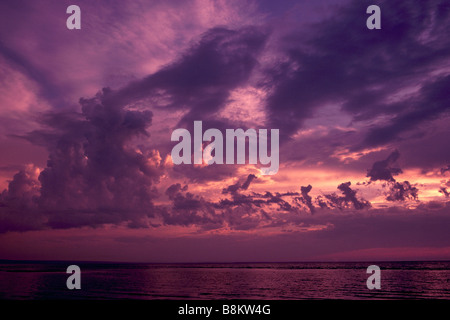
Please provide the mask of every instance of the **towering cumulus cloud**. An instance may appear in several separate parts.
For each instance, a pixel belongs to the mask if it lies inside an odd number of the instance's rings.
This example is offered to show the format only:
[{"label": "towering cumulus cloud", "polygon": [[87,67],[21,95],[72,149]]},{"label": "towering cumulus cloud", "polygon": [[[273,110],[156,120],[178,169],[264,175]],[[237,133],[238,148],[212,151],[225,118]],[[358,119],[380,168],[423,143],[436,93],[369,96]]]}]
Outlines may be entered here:
[{"label": "towering cumulus cloud", "polygon": [[[1,198],[0,219],[4,220],[2,231],[18,229],[31,229],[44,227],[63,228],[110,223],[126,223],[130,226],[147,226],[146,218],[155,216],[153,200],[159,195],[155,185],[164,171],[159,152],[151,148],[151,143],[142,148],[134,144],[132,140],[139,136],[150,138],[146,130],[152,123],[152,111],[135,109],[134,102],[145,99],[153,107],[187,110],[186,114],[180,122],[207,117],[222,108],[232,89],[246,81],[257,62],[255,56],[263,47],[267,35],[255,28],[250,27],[235,31],[222,28],[211,29],[177,61],[141,80],[133,82],[119,90],[104,89],[92,99],[80,98],[81,112],[53,112],[43,115],[41,121],[47,128],[31,132],[25,136],[30,142],[47,147],[49,154],[47,166],[38,175],[27,169],[16,174]],[[33,219],[20,217],[23,211],[30,215]],[[251,179],[243,185],[246,189],[250,183]],[[178,196],[178,208],[181,200]],[[181,203],[187,205],[187,200]]]},{"label": "towering cumulus cloud", "polygon": [[20,202],[24,210],[36,211],[34,215],[43,215],[48,226],[57,228],[127,221],[133,224],[138,223],[143,216],[152,215],[152,201],[156,193],[152,188],[153,183],[157,182],[161,173],[160,158],[158,152],[135,149],[130,143],[132,138],[141,135],[148,136],[146,129],[152,122],[152,111],[125,110],[124,106],[118,105],[109,100],[111,92],[105,89],[94,98],[79,100],[82,107],[82,114],[74,113],[48,114],[43,117],[43,121],[50,129],[31,132],[27,137],[31,141],[45,145],[49,151],[49,158],[46,168],[41,171],[38,177],[22,171],[16,175],[9,185],[8,191],[3,191],[2,200],[4,205],[2,215],[5,219],[17,205],[16,200],[22,198]]}]

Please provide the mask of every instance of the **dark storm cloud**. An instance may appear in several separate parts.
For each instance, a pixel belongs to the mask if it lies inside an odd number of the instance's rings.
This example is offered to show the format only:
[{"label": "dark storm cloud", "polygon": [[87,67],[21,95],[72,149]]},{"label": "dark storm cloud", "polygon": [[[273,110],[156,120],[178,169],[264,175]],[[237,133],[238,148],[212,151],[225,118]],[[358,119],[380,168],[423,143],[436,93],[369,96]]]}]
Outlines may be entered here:
[{"label": "dark storm cloud", "polygon": [[31,141],[46,146],[50,152],[47,166],[39,175],[37,179],[24,171],[19,172],[9,184],[8,189],[2,193],[2,218],[6,219],[13,216],[12,211],[17,207],[16,203],[21,203],[23,212],[33,211],[37,216],[46,217],[47,225],[53,228],[79,227],[85,225],[93,226],[108,223],[130,222],[133,226],[139,225],[143,218],[153,215],[153,199],[158,195],[153,185],[158,182],[162,170],[157,153],[133,149],[128,146],[129,140],[139,135],[147,135],[146,129],[151,123],[153,114],[149,111],[135,111],[107,102],[112,91],[105,89],[94,98],[80,100],[82,113],[45,114],[43,121],[48,126],[47,130],[33,131],[25,137]]},{"label": "dark storm cloud", "polygon": [[[153,201],[159,195],[155,187],[164,169],[158,151],[129,147],[130,140],[140,135],[149,137],[146,130],[152,123],[152,111],[138,111],[128,107],[143,98],[151,102],[152,106],[187,110],[187,115],[180,121],[185,123],[207,117],[223,107],[231,90],[244,83],[257,63],[256,56],[262,49],[267,35],[256,28],[250,27],[235,31],[222,28],[211,29],[178,60],[142,80],[134,82],[122,89],[113,91],[107,88],[91,99],[80,98],[81,111],[42,114],[41,121],[48,129],[31,132],[24,137],[29,141],[45,147],[50,151],[47,166],[40,174],[38,180],[31,182],[25,179],[25,172],[19,172],[2,195],[1,219],[10,219],[15,202],[27,203],[25,211],[36,211],[47,220],[47,225],[53,228],[62,228],[127,222],[131,226],[146,226],[145,218],[154,216],[155,212],[165,212],[154,208]],[[168,189],[169,196],[175,201],[173,209],[187,213],[209,207],[201,199],[189,193],[182,195],[178,190]],[[2,46],[3,53],[15,62],[25,66],[25,62]],[[33,185],[33,199],[21,190],[28,188]],[[219,179],[223,176],[213,170],[211,179]],[[242,187],[247,189],[254,176],[250,176]],[[236,169],[225,166],[225,174],[229,175]],[[37,82],[39,74],[31,70],[31,75]],[[194,221],[188,218],[185,222]]]},{"label": "dark storm cloud", "polygon": [[391,184],[389,192],[386,199],[386,200],[391,201],[404,201],[408,199],[415,200],[418,198],[418,189],[410,184],[407,180],[402,182],[395,182],[392,186]]},{"label": "dark storm cloud", "polygon": [[16,202],[16,204],[25,207],[29,205],[34,202],[36,198],[39,194],[39,184],[36,180],[32,173],[29,169],[25,168],[14,175],[8,186],[8,191],[5,190],[3,193],[3,198],[7,200],[10,204]]},{"label": "dark storm cloud", "polygon": [[[164,109],[169,112],[176,110],[183,110],[187,112],[179,121],[176,127],[184,127],[193,133],[193,121],[198,120],[203,120],[203,129],[214,128],[223,131],[236,126],[230,124],[228,120],[217,117],[217,113],[229,102],[230,94],[232,90],[246,84],[252,72],[258,63],[258,56],[264,48],[268,35],[265,31],[255,27],[247,27],[237,30],[231,30],[224,28],[214,28],[206,32],[201,38],[176,61],[162,68],[158,71],[141,80],[133,82],[113,95],[110,100],[115,103],[125,104],[138,99],[146,99],[149,107]],[[192,182],[199,182],[213,180],[219,180],[235,175],[236,167],[231,165],[213,166],[203,168],[181,165],[173,169],[176,175],[186,176]],[[247,125],[240,126],[245,130]]]},{"label": "dark storm cloud", "polygon": [[206,119],[221,109],[227,101],[230,91],[246,82],[257,63],[257,56],[263,48],[268,35],[257,28],[250,27],[239,30],[230,30],[223,28],[212,29],[205,33],[199,43],[194,46],[176,62],[165,67],[144,79],[132,83],[119,92],[113,99],[127,101],[150,96],[154,106],[176,109],[184,109],[188,111],[179,124],[190,124],[195,120]]},{"label": "dark storm cloud", "polygon": [[[167,172],[157,151],[131,147],[130,140],[140,136],[146,137],[152,146],[146,130],[152,123],[153,114],[149,111],[136,111],[132,105],[143,98],[149,103],[148,107],[186,111],[178,125],[190,128],[194,120],[204,120],[205,127],[228,128],[226,121],[214,118],[228,102],[231,91],[247,84],[258,63],[258,57],[264,48],[268,34],[257,28],[250,27],[238,30],[219,28],[211,29],[176,61],[141,80],[134,82],[119,90],[105,89],[92,99],[80,99],[81,112],[51,113],[42,116],[42,121],[49,129],[31,132],[24,138],[49,149],[49,159],[47,165],[37,179],[31,171],[20,171],[0,197],[1,232],[45,228],[63,228],[127,223],[128,227],[145,227],[149,225],[147,218],[160,219],[164,225],[198,226],[205,230],[225,227],[237,230],[247,230],[259,227],[294,225],[308,225],[305,220],[311,213],[335,209],[365,211],[371,203],[358,197],[350,182],[342,183],[337,187],[341,194],[324,194],[313,199],[309,194],[312,186],[301,187],[299,192],[252,192],[251,187],[256,176],[251,175],[223,189],[222,199],[212,201],[188,191],[188,186],[176,183],[165,190],[170,205],[154,205],[159,194],[156,188],[160,177]],[[324,103],[337,103],[358,122],[382,115],[391,118],[380,125],[375,121],[363,145],[375,145],[387,142],[425,122],[447,112],[446,89],[450,83],[450,77],[432,75],[449,56],[447,31],[449,26],[448,7],[444,2],[404,3],[383,2],[383,30],[369,31],[365,26],[365,2],[354,1],[328,21],[315,25],[308,37],[295,35],[286,38],[290,43],[280,48],[287,58],[267,72],[267,117],[271,128],[280,128],[283,137],[293,134]],[[387,197],[391,202],[417,198],[418,190],[407,181],[397,182],[393,177],[402,171],[392,166],[400,153],[394,152],[387,159],[374,164],[368,175],[372,181],[386,180],[391,189]],[[235,177],[236,166],[221,165],[205,167],[175,166],[169,176],[187,177],[191,183]],[[420,89],[412,95],[400,95],[395,103],[386,99],[412,84]],[[339,139],[356,136],[355,132],[346,133]],[[420,36],[422,30],[429,30],[430,36]],[[19,64],[19,56],[10,56]]]},{"label": "dark storm cloud", "polygon": [[302,197],[301,201],[303,201],[309,209],[311,213],[314,213],[315,209],[312,203],[312,198],[308,193],[311,191],[312,187],[311,185],[306,186],[308,187],[301,186],[301,193]]},{"label": "dark storm cloud", "polygon": [[298,208],[290,204],[288,200],[282,199],[287,196],[298,195],[298,193],[290,194],[282,194],[278,193],[274,194],[267,192],[262,194],[250,192],[252,193],[243,194],[249,187],[252,180],[257,177],[249,174],[243,183],[239,181],[223,189],[223,194],[231,195],[230,199],[225,198],[215,202],[209,201],[199,196],[194,195],[188,192],[183,192],[180,185],[174,185],[169,188],[172,202],[172,207],[162,209],[163,223],[167,225],[180,225],[184,226],[195,225],[204,230],[217,229],[227,226],[232,229],[237,230],[247,230],[261,227],[265,222],[273,220],[277,221],[281,218],[267,213],[266,210],[270,209],[286,214],[299,213]]},{"label": "dark storm cloud", "polygon": [[[196,226],[202,230],[218,229],[226,227],[237,230],[293,225],[306,227],[305,217],[316,211],[315,204],[321,209],[359,210],[371,207],[369,202],[357,197],[356,192],[350,188],[350,182],[339,185],[342,196],[327,193],[314,199],[308,194],[313,186],[301,187],[301,192],[251,192],[251,184],[257,177],[252,174],[223,189],[224,198],[217,201],[211,201],[187,191],[189,186],[176,183],[168,187],[165,192],[172,205],[154,205],[154,201],[159,195],[154,187],[164,169],[149,153],[146,159],[142,153],[125,148],[125,143],[132,136],[145,133],[143,128],[151,122],[151,114],[135,112],[130,115],[122,108],[106,111],[111,107],[101,102],[107,90],[93,99],[83,101],[83,112],[85,120],[62,121],[62,126],[70,129],[59,128],[57,144],[48,146],[51,151],[47,167],[40,174],[38,180],[32,170],[18,172],[1,196],[0,219],[3,223],[1,231],[38,229],[43,228],[67,228],[83,226],[97,226],[107,223],[119,224],[126,222],[129,228],[156,226],[161,224],[150,222],[145,218],[151,217],[166,225]],[[32,132],[31,136],[37,137],[43,132]],[[72,128],[77,128],[72,135]]]},{"label": "dark storm cloud", "polygon": [[410,106],[407,111],[399,113],[389,121],[389,123],[370,130],[364,140],[365,145],[374,146],[386,143],[396,138],[400,133],[417,128],[423,121],[436,119],[440,115],[444,114],[450,110],[449,98],[450,76],[435,79],[432,83],[428,83],[424,85],[418,95],[409,101]]},{"label": "dark storm cloud", "polygon": [[[353,1],[346,6],[335,12],[332,18],[317,24],[302,33],[293,34],[287,37],[283,45],[285,59],[268,72],[268,85],[272,90],[267,102],[267,109],[272,128],[283,128],[283,134],[288,137],[302,127],[304,120],[312,116],[317,108],[326,104],[341,104],[344,111],[353,116],[354,121],[369,120],[382,115],[391,119],[381,125],[376,123],[369,131],[362,144],[351,146],[356,149],[384,144],[397,138],[401,133],[412,130],[425,121],[429,121],[448,112],[448,90],[450,78],[446,76],[436,75],[450,61],[450,41],[446,33],[450,26],[450,4],[444,1],[410,2],[376,1],[382,12],[382,28],[378,30],[368,30],[366,26],[366,8],[372,3],[368,1]],[[411,87],[419,87],[416,94],[400,94],[402,90]]]},{"label": "dark storm cloud", "polygon": [[[126,110],[121,106],[116,106],[107,102],[110,92],[105,89],[93,99],[81,99],[82,113],[86,120],[80,121],[68,118],[60,123],[65,127],[59,127],[55,122],[52,127],[61,130],[57,144],[49,146],[50,154],[47,166],[40,175],[39,179],[42,185],[40,202],[46,207],[86,208],[99,207],[120,209],[135,205],[143,207],[151,203],[151,192],[147,189],[158,179],[160,171],[151,165],[147,158],[157,157],[155,154],[142,154],[126,146],[131,138],[140,135],[147,135],[146,127],[150,125],[152,120],[152,113],[148,111],[136,111]],[[39,136],[39,131],[34,134]]]},{"label": "dark storm cloud", "polygon": [[45,219],[38,211],[36,207],[36,202],[39,196],[39,183],[36,175],[35,168],[29,167],[24,168],[14,175],[13,179],[10,181],[8,190],[4,190],[0,195],[0,234],[10,230],[24,231],[43,228],[45,224]]},{"label": "dark storm cloud", "polygon": [[33,168],[28,167],[23,169],[16,173],[11,181],[10,181],[8,190],[4,190],[0,195],[0,234],[11,230],[24,231],[43,228],[45,225],[45,217],[39,213],[36,207],[36,202],[39,196],[39,184],[33,171]]},{"label": "dark storm cloud", "polygon": [[172,197],[173,205],[172,207],[168,208],[163,207],[158,209],[164,224],[169,225],[177,225],[184,226],[197,225],[205,230],[219,228],[222,226],[223,221],[220,215],[215,212],[213,204],[201,197],[188,192],[182,194],[181,190]]},{"label": "dark storm cloud", "polygon": [[358,199],[356,195],[356,191],[350,188],[351,182],[341,183],[337,188],[342,192],[343,196],[339,196],[334,193],[332,194],[328,194],[324,196],[327,201],[325,201],[321,196],[318,200],[319,206],[322,207],[328,207],[341,209],[352,207],[357,210],[359,210],[372,207],[370,203],[364,199]]},{"label": "dark storm cloud", "polygon": [[185,191],[189,188],[188,187],[186,184],[184,187],[181,187],[181,184],[177,183],[172,185],[168,188],[167,189],[165,193],[169,198],[169,199],[173,200],[177,194],[181,191]]},{"label": "dark storm cloud", "polygon": [[357,191],[350,189],[351,182],[349,181],[350,182],[343,183],[338,186],[338,189],[341,190],[344,195],[343,200],[343,202],[350,203],[352,203],[355,209],[359,210],[360,209],[367,208],[371,206],[369,202],[363,199],[359,200],[356,196]]},{"label": "dark storm cloud", "polygon": [[387,201],[404,201],[409,199],[412,200],[417,200],[419,191],[415,186],[411,185],[409,181],[397,182],[394,176],[402,173],[402,169],[393,167],[394,163],[397,161],[400,156],[399,150],[395,150],[384,160],[375,162],[370,170],[368,170],[367,177],[371,178],[370,179],[369,183],[379,180],[380,181],[387,181],[382,185],[389,190],[385,192]]},{"label": "dark storm cloud", "polygon": [[393,176],[402,173],[402,169],[391,167],[396,162],[400,155],[397,149],[395,151],[390,154],[387,159],[380,161],[375,162],[372,167],[368,172],[366,176],[370,178],[370,181],[384,180],[385,181],[395,181]]},{"label": "dark storm cloud", "polygon": [[314,212],[329,212],[337,208],[343,213],[354,210],[359,211],[371,208],[370,202],[358,197],[357,191],[350,188],[351,182],[341,183],[337,188],[342,192],[342,196],[335,194],[326,194],[313,198],[308,194],[313,186],[301,187],[301,192],[287,192],[283,193],[266,191],[261,193],[249,191],[250,182],[257,177],[249,174],[243,183],[239,180],[235,183],[224,188],[222,193],[229,198],[223,198],[215,202],[207,200],[202,197],[189,193],[186,186],[182,188],[180,184],[174,184],[167,189],[166,193],[172,201],[172,207],[162,209],[163,223],[167,225],[180,225],[184,226],[195,225],[205,230],[222,228],[226,226],[235,230],[246,230],[258,228],[281,227],[290,225],[306,227],[312,225],[309,218]]},{"label": "dark storm cloud", "polygon": [[255,175],[251,174],[249,174],[246,180],[243,184],[241,188],[244,190],[247,190],[252,182],[253,180],[257,178]]},{"label": "dark storm cloud", "polygon": [[246,190],[247,190],[253,180],[257,178],[255,175],[251,174],[250,173],[247,177],[247,178],[244,183],[239,182],[239,181],[232,185],[228,186],[228,187],[223,189],[222,193],[224,194],[228,193],[232,194],[236,193],[239,189]]}]

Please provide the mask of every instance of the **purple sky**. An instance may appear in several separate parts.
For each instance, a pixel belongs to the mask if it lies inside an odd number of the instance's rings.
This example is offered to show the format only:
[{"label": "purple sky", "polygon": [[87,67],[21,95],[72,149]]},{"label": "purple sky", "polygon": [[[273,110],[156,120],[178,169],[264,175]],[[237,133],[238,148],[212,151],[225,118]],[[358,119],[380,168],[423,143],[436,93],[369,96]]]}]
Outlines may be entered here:
[{"label": "purple sky", "polygon": [[[449,138],[450,102],[450,3],[443,1],[215,1],[33,1],[5,1],[0,4],[0,191],[0,259],[47,259],[176,262],[197,261],[391,260],[450,259],[450,149]],[[179,127],[192,131],[195,120],[203,121],[203,129],[280,129],[280,168],[276,175],[261,175],[259,165],[173,165],[171,133]],[[81,30],[66,29],[66,7],[76,3],[81,9]],[[381,8],[381,30],[368,30],[366,8],[373,3]]]}]

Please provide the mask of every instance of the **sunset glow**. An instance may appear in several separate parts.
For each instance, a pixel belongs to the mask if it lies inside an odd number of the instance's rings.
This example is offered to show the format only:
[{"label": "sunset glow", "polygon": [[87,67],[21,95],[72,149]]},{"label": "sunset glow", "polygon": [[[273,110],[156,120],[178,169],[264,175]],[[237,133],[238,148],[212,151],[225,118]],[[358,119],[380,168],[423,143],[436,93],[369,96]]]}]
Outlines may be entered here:
[{"label": "sunset glow", "polygon": [[[450,123],[450,6],[441,1],[376,1],[383,5],[383,22],[381,30],[366,29],[366,1],[266,1],[111,1],[107,6],[94,1],[76,1],[84,12],[80,31],[65,28],[67,1],[5,1],[0,4],[0,208],[0,259],[84,260],[161,262],[359,260],[382,259],[450,259]],[[216,128],[225,136],[226,129],[279,129],[279,168],[276,174],[263,174],[267,164],[237,164],[208,164],[205,157],[202,164],[176,164],[171,136],[178,127],[194,134],[194,122],[202,121],[203,131]]]}]

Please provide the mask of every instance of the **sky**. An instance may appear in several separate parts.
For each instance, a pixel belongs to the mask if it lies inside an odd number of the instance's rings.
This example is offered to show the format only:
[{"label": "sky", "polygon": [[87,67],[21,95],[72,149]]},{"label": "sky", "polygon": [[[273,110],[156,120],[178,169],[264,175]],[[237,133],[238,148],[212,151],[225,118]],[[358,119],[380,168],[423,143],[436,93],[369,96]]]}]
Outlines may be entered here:
[{"label": "sky", "polygon": [[[39,260],[161,262],[198,262],[432,260],[450,259],[450,126],[450,4],[446,1],[323,1],[211,1],[38,1],[1,1],[0,7],[0,259]],[[174,164],[170,153],[177,143],[171,140],[172,131],[182,127],[193,133],[194,121],[202,121],[203,129],[279,129],[279,171],[273,175],[262,175],[262,164]],[[81,30],[66,28],[67,6],[74,4],[81,8]],[[367,6],[378,5],[381,11],[381,29],[367,29]]]}]

